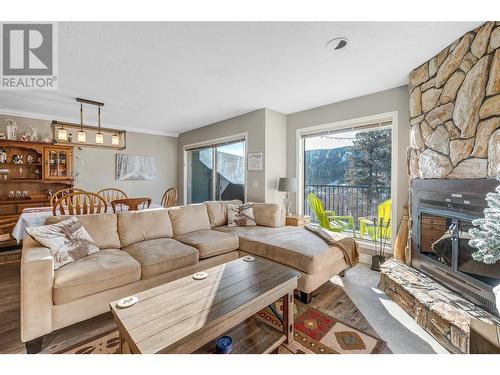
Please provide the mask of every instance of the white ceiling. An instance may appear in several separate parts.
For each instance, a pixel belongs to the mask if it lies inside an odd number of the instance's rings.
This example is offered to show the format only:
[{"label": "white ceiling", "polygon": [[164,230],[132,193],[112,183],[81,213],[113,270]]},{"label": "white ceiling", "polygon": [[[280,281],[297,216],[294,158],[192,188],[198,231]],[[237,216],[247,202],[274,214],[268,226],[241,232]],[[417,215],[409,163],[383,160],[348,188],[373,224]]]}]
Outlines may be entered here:
[{"label": "white ceiling", "polygon": [[[285,113],[290,113],[407,84],[408,73],[467,31],[476,27],[479,22],[424,22],[416,23],[362,22],[326,22],[304,23],[295,22],[187,23],[162,22],[158,23],[85,23],[59,23],[59,91],[0,91],[0,111],[12,114],[30,114],[41,118],[79,121],[79,108],[73,98],[80,97],[103,101],[103,125],[173,135],[264,107]],[[347,48],[335,53],[323,47],[328,40],[339,35],[351,40]],[[92,123],[96,117],[86,114],[87,120]]]}]

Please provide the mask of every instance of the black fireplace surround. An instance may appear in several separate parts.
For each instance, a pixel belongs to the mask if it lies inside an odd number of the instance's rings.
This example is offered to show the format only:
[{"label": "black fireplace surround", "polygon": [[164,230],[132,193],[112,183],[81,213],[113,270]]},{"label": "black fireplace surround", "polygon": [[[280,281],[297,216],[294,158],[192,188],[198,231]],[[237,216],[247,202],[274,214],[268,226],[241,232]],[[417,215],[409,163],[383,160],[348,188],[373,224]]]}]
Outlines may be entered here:
[{"label": "black fireplace surround", "polygon": [[412,265],[461,295],[472,302],[499,316],[492,288],[500,284],[500,262],[491,265],[475,261],[471,254],[476,250],[468,244],[470,237],[467,231],[473,227],[472,220],[483,217],[486,204],[485,197],[488,192],[493,192],[498,184],[498,180],[482,179],[452,180],[428,180],[416,179],[411,182],[412,250]]}]

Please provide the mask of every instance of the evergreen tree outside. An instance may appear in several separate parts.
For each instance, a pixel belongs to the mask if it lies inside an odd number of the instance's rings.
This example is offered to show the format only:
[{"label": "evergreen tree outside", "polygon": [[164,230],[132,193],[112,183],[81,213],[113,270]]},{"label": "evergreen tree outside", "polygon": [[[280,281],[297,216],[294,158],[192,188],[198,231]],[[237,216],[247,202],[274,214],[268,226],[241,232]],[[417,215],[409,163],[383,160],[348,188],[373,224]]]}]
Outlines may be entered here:
[{"label": "evergreen tree outside", "polygon": [[[349,185],[366,187],[366,195],[365,199],[374,213],[376,206],[381,203],[376,200],[380,200],[382,190],[380,187],[390,187],[391,183],[391,136],[392,130],[390,128],[381,130],[363,131],[356,133],[350,153],[348,157],[348,166],[343,180]],[[381,200],[387,199],[391,196],[387,196]]]},{"label": "evergreen tree outside", "polygon": [[468,233],[474,238],[469,241],[469,245],[478,249],[475,253],[472,254],[473,259],[488,264],[494,264],[500,260],[500,185],[496,187],[496,192],[488,193],[486,199],[488,206],[484,211],[485,218],[473,220],[473,224],[479,228],[471,228]]}]

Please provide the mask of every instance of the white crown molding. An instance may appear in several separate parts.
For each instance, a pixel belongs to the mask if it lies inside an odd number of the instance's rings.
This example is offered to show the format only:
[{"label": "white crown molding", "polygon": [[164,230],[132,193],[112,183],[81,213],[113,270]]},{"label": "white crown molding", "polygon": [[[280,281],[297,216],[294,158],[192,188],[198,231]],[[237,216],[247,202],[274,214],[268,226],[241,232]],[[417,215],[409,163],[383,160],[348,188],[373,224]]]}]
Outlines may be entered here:
[{"label": "white crown molding", "polygon": [[[55,119],[65,122],[75,122],[75,119],[71,118],[63,118],[59,116],[55,115],[51,115],[36,113],[12,110],[0,107],[0,114],[9,116],[13,116],[22,117],[41,120],[51,121]],[[166,132],[157,130],[123,126],[104,122],[101,126],[105,127],[129,131],[138,133],[154,135],[166,136],[178,138],[179,134],[177,133]]]}]

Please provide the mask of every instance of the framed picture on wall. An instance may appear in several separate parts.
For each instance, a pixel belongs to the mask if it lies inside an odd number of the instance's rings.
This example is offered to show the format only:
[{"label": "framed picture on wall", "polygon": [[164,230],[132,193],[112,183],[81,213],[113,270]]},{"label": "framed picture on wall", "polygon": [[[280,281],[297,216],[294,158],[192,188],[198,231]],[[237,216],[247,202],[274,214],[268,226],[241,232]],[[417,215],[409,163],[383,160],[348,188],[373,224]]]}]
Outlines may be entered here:
[{"label": "framed picture on wall", "polygon": [[157,175],[156,157],[153,156],[122,154],[116,154],[116,162],[115,179],[120,181],[129,180],[152,180],[156,179]]},{"label": "framed picture on wall", "polygon": [[261,152],[255,152],[253,153],[248,153],[247,162],[249,172],[250,171],[264,170],[263,169],[263,153]]}]

